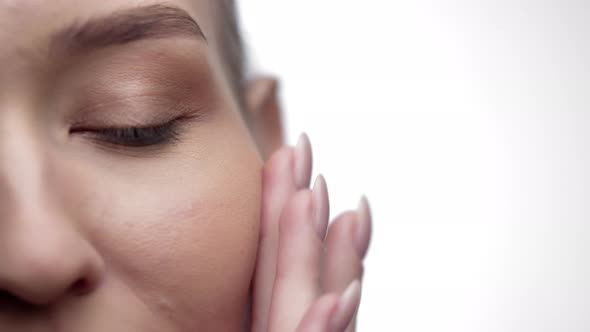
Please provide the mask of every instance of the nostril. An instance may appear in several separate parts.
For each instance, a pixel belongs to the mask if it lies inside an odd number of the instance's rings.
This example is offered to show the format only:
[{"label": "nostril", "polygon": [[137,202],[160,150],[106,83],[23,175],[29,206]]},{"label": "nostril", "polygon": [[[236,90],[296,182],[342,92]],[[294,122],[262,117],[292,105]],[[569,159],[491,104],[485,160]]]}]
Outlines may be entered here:
[{"label": "nostril", "polygon": [[77,296],[82,296],[87,294],[91,291],[91,287],[90,283],[87,279],[83,278],[84,279],[79,279],[71,285],[71,293]]},{"label": "nostril", "polygon": [[[39,306],[25,301],[18,297],[7,291],[0,290],[0,312],[7,310],[30,310],[36,307],[41,307]],[[87,278],[81,278],[74,282],[71,286],[69,290],[70,294],[74,296],[82,296],[86,295],[92,291],[92,285]]]}]

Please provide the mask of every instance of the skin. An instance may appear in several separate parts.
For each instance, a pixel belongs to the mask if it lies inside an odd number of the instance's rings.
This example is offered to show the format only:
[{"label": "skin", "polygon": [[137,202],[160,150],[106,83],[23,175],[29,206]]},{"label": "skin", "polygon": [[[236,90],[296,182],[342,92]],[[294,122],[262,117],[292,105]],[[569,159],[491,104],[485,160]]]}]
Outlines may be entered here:
[{"label": "skin", "polygon": [[[248,99],[250,126],[246,125],[224,74],[217,46],[214,9],[210,0],[168,1],[189,13],[199,24],[208,43],[182,37],[143,41],[101,49],[75,56],[51,54],[50,33],[80,18],[101,16],[131,5],[123,0],[94,1],[54,0],[49,7],[44,0],[2,1],[0,8],[0,174],[0,330],[36,332],[105,331],[242,331],[245,317],[249,317],[251,331],[345,331],[352,331],[360,294],[358,287],[343,297],[343,290],[362,275],[362,263],[370,237],[370,216],[367,209],[347,212],[336,219],[328,229],[328,194],[322,182],[310,191],[311,151],[305,139],[299,148],[283,147],[278,137],[276,86],[263,79],[250,82]],[[95,129],[155,125],[181,116],[175,142],[142,147],[122,146],[106,139]],[[155,2],[139,0],[133,4],[148,5]]]}]

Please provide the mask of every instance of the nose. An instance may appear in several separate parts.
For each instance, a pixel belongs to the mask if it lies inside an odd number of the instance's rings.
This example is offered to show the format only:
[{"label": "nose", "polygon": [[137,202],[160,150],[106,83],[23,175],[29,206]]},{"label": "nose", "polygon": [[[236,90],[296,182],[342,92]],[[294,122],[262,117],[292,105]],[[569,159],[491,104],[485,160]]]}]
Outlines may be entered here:
[{"label": "nose", "polygon": [[67,203],[60,199],[59,188],[50,185],[55,182],[55,175],[45,154],[28,138],[22,136],[17,140],[18,133],[13,135],[1,135],[5,144],[0,143],[0,294],[7,294],[21,302],[36,306],[46,306],[54,304],[67,297],[88,294],[94,290],[101,279],[103,263],[100,257],[83,232],[80,221],[70,216]]},{"label": "nose", "polygon": [[0,238],[0,291],[7,293],[20,300],[29,304],[40,306],[51,305],[69,296],[78,296],[90,293],[99,282],[103,264],[88,243],[62,220],[55,219],[51,216],[39,214],[28,213],[21,217],[12,219],[2,227]]}]

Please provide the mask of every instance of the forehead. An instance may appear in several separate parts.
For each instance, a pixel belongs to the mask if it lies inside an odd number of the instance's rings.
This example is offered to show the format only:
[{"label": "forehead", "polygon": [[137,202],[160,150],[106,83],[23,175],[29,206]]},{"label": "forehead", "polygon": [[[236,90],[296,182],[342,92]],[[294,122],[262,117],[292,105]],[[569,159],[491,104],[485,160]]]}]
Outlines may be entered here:
[{"label": "forehead", "polygon": [[50,36],[55,32],[76,22],[81,22],[89,19],[108,15],[118,10],[142,6],[146,6],[163,3],[176,6],[188,12],[198,23],[202,31],[210,42],[215,44],[214,21],[214,9],[211,5],[213,0],[168,0],[164,1],[146,0],[103,0],[99,1],[89,0],[0,0],[0,46],[0,60],[13,62],[18,59],[26,59],[27,55],[32,55],[48,45]]}]

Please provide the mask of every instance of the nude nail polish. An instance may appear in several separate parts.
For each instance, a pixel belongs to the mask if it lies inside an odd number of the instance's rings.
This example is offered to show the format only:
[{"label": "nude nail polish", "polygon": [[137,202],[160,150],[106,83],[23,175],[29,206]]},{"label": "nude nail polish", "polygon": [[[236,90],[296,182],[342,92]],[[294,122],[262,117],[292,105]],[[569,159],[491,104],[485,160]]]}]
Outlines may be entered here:
[{"label": "nude nail polish", "polygon": [[311,173],[312,155],[311,144],[308,136],[304,132],[300,137],[297,144],[295,148],[295,159],[294,170],[295,182],[296,188],[300,190],[309,187],[311,179]]},{"label": "nude nail polish", "polygon": [[372,219],[370,209],[367,197],[363,196],[360,201],[358,205],[357,211],[358,217],[357,224],[355,228],[354,240],[357,251],[361,258],[365,257],[367,253],[369,245],[371,233],[371,227]]},{"label": "nude nail polish", "polygon": [[313,221],[315,230],[319,237],[322,241],[324,240],[327,232],[327,226],[329,219],[329,206],[327,186],[326,182],[323,176],[319,175],[316,179],[313,188],[314,212]]}]

